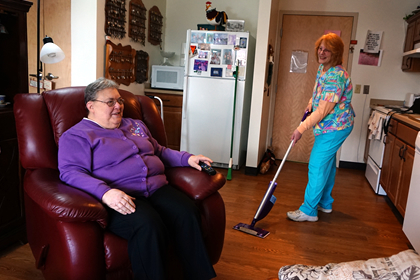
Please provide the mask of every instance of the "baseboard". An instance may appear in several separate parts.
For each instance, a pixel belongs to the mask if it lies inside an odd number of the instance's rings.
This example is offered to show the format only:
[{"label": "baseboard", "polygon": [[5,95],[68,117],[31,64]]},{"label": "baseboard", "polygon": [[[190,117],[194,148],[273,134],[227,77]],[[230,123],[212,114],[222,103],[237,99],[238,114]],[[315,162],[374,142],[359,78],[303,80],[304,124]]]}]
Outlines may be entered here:
[{"label": "baseboard", "polygon": [[403,225],[404,219],[400,212],[398,210],[393,203],[389,198],[388,196],[385,196],[385,200],[388,205],[391,209],[391,210],[400,224]]},{"label": "baseboard", "polygon": [[358,170],[366,170],[366,165],[365,163],[349,162],[344,161],[340,161],[339,164],[339,168],[355,169]]},{"label": "baseboard", "polygon": [[254,167],[247,167],[246,165],[245,170],[245,175],[257,176],[259,172],[258,173],[258,168]]}]

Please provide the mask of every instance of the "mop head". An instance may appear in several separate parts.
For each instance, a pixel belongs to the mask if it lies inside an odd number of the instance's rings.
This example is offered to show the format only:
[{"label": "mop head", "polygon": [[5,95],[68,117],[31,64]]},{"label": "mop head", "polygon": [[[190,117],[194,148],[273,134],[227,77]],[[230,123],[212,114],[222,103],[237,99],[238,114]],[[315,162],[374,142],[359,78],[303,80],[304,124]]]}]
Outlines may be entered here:
[{"label": "mop head", "polygon": [[270,232],[263,229],[257,227],[253,227],[250,225],[242,223],[239,223],[233,227],[233,229],[241,231],[257,237],[263,238],[267,237],[270,233]]}]

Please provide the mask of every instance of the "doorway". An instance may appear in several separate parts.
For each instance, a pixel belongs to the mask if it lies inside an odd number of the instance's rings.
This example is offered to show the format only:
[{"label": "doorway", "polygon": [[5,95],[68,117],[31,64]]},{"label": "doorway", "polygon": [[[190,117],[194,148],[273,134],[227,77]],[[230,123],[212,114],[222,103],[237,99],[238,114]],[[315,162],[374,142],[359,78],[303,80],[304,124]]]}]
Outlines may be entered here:
[{"label": "doorway", "polygon": [[[357,18],[357,14],[324,15],[306,14],[297,14],[280,12],[280,49],[278,53],[279,60],[277,72],[278,85],[277,92],[272,99],[272,129],[271,146],[277,158],[281,159],[290,144],[290,137],[299,124],[312,93],[315,82],[317,70],[319,65],[316,59],[314,44],[318,38],[328,31],[339,32],[344,44],[343,66],[350,72],[352,54],[349,49],[350,47],[350,41],[355,35],[355,27]],[[287,160],[308,163],[314,140],[312,130],[305,132],[298,144],[294,146],[289,155]],[[291,60],[293,51],[302,51],[308,54],[307,64],[305,73],[301,73],[291,72]]]}]

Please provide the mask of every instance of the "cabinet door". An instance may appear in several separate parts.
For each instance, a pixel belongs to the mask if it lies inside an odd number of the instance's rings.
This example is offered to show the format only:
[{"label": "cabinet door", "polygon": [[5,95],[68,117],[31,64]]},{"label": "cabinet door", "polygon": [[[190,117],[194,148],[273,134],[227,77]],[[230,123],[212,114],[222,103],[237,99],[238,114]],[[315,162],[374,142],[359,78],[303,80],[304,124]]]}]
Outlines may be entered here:
[{"label": "cabinet door", "polygon": [[395,141],[395,136],[392,134],[388,133],[386,137],[385,148],[382,167],[381,175],[380,179],[380,183],[383,189],[388,193],[389,191],[389,179],[391,163],[391,159]]},{"label": "cabinet door", "polygon": [[393,145],[393,149],[391,159],[390,173],[389,184],[387,194],[390,199],[393,203],[396,206],[396,202],[399,184],[400,180],[402,165],[403,162],[401,158],[405,145],[402,141],[397,138],[395,140],[395,144]]},{"label": "cabinet door", "polygon": [[170,148],[176,150],[180,150],[181,129],[182,117],[182,107],[165,107],[165,104],[164,107],[164,124],[167,136],[168,144],[168,148]]},{"label": "cabinet door", "polygon": [[[416,27],[416,22],[413,22],[408,25],[407,30],[404,47],[404,52],[412,50],[414,45],[414,34]],[[412,66],[412,62],[413,58],[403,57],[402,66],[402,70],[410,70]]]},{"label": "cabinet door", "polygon": [[[146,92],[147,95],[153,95],[161,98],[163,104],[164,124],[166,134],[167,138],[167,147],[176,150],[180,150],[181,129],[182,117],[182,102],[183,96],[175,94],[168,94],[152,92]],[[155,103],[160,111],[160,102],[155,99]]]},{"label": "cabinet door", "polygon": [[0,248],[2,248],[17,240],[25,241],[25,225],[24,220],[23,197],[20,186],[18,152],[18,144],[16,139],[6,140],[0,141],[0,210]]},{"label": "cabinet door", "polygon": [[414,34],[413,38],[414,37],[413,41],[415,42],[420,40],[420,19],[417,19],[415,23],[415,29]]},{"label": "cabinet door", "polygon": [[405,145],[405,150],[403,154],[402,163],[401,176],[398,193],[396,201],[396,207],[404,218],[407,201],[410,184],[414,159],[415,151],[413,147]]}]

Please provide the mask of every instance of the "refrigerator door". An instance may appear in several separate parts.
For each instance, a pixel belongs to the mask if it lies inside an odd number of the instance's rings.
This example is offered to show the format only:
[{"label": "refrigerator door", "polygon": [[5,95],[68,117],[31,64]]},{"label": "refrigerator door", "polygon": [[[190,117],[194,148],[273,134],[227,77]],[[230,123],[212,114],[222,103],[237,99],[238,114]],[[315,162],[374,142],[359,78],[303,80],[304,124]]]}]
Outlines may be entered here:
[{"label": "refrigerator door", "polygon": [[[209,157],[216,163],[215,166],[224,167],[224,164],[228,164],[230,157],[234,89],[235,84],[235,80],[219,79],[211,79],[203,77],[193,77],[187,79],[183,100],[183,110],[181,140],[181,150],[187,151],[193,154],[202,154]],[[236,103],[237,104],[235,118],[233,158],[233,164],[238,166],[238,161],[239,143],[241,131],[241,119],[243,92],[243,82],[238,82],[238,87]]]},{"label": "refrigerator door", "polygon": [[186,72],[188,76],[204,77],[230,79],[234,80],[233,73],[235,69],[235,64],[239,61],[240,73],[239,80],[244,80],[246,76],[246,69],[249,32],[234,32],[212,31],[188,30],[186,40],[187,49],[185,58]]}]

